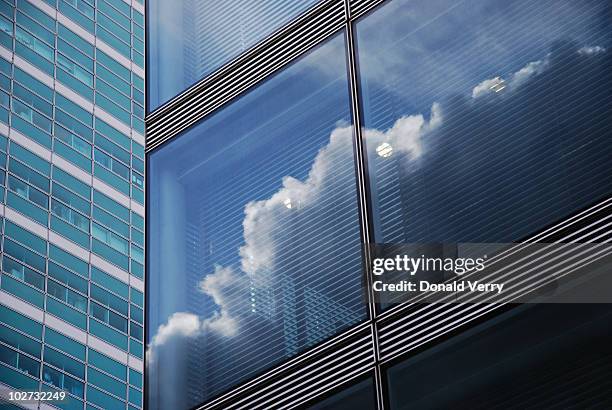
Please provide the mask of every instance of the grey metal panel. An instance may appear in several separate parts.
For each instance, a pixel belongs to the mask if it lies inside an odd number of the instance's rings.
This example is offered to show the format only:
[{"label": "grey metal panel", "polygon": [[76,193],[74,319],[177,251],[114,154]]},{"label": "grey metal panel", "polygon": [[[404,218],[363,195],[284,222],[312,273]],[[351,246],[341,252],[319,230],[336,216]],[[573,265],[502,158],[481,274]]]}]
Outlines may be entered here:
[{"label": "grey metal panel", "polygon": [[150,151],[178,134],[201,119],[307,51],[342,28],[346,20],[344,2],[340,0],[330,0],[320,4],[237,59],[210,77],[206,78],[148,116],[146,120],[147,129],[146,142],[146,150]]}]

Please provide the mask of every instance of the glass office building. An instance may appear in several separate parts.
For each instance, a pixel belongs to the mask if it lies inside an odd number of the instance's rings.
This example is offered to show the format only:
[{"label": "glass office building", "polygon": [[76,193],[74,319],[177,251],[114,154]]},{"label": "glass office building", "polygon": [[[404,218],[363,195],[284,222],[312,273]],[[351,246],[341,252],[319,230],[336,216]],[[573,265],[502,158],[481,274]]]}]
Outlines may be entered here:
[{"label": "glass office building", "polygon": [[[610,406],[612,304],[376,304],[370,286],[370,244],[434,243],[607,242],[611,239],[612,147],[612,6],[609,1],[495,0],[464,1],[434,0],[152,1],[147,6],[147,295],[145,400],[149,409],[305,408],[328,409],[491,407]],[[576,270],[596,261],[577,258],[572,265],[535,266],[542,271]]]},{"label": "glass office building", "polygon": [[[141,0],[1,0],[0,5],[0,171],[2,245],[0,287],[0,408],[137,409],[143,408],[144,336],[144,113],[145,99],[144,22],[145,6]],[[7,402],[9,391],[38,392],[67,392],[65,401]]]}]

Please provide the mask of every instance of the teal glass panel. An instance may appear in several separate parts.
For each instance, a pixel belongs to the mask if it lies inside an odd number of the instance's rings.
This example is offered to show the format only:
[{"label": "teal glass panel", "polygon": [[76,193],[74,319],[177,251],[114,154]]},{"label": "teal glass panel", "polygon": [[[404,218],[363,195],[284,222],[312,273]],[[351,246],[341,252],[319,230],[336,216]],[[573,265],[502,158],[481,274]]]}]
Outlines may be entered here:
[{"label": "teal glass panel", "polygon": [[[63,401],[56,401],[51,403],[55,406],[63,410],[83,410],[83,402],[73,396],[67,395]],[[43,383],[41,386],[41,391],[46,392],[59,392],[60,390]]]},{"label": "teal glass panel", "polygon": [[96,131],[102,134],[107,138],[129,151],[130,147],[131,140],[129,137],[110,125],[103,121],[97,118],[95,127]]},{"label": "teal glass panel", "polygon": [[15,67],[14,74],[14,79],[51,103],[53,100],[54,90],[44,83],[17,67]]},{"label": "teal glass panel", "polygon": [[134,386],[138,388],[142,388],[143,381],[143,377],[141,373],[131,368],[129,370],[129,383]]},{"label": "teal glass panel", "polygon": [[91,268],[91,277],[92,281],[116,293],[125,298],[127,298],[129,289],[128,285],[121,281],[108,274],[93,266]]},{"label": "teal glass panel", "polygon": [[82,122],[88,126],[93,128],[93,115],[82,107],[59,94],[56,93],[56,105],[64,111],[69,113]]},{"label": "teal glass panel", "polygon": [[[53,20],[45,20],[50,18],[40,10],[40,14],[46,19],[39,20],[38,17],[32,18],[26,14],[21,11],[18,6],[16,13],[16,22],[18,26],[25,28],[31,33],[35,35],[39,39],[43,41],[49,45],[53,47],[54,43],[54,33],[43,26],[38,22],[52,21],[51,26],[55,25],[54,24]],[[25,0],[22,0],[21,3],[25,3]]]},{"label": "teal glass panel", "polygon": [[130,70],[105,53],[99,49],[96,49],[96,57],[97,61],[101,63],[116,74],[123,78],[125,81],[130,82]]},{"label": "teal glass panel", "polygon": [[18,389],[25,391],[38,391],[38,381],[20,372],[14,370],[5,365],[0,363],[0,382]]},{"label": "teal glass panel", "polygon": [[40,144],[49,149],[51,149],[51,136],[44,131],[36,127],[29,122],[25,120],[21,117],[17,115],[13,115],[11,124],[13,128],[34,141]]},{"label": "teal glass panel", "polygon": [[41,274],[19,262],[12,259],[6,255],[2,256],[2,270],[10,275],[23,281],[39,289],[44,291],[44,276]]},{"label": "teal glass panel", "polygon": [[55,32],[55,20],[40,9],[36,7],[31,3],[25,0],[17,0],[16,5],[18,10],[26,13],[39,24],[44,25],[48,29]]},{"label": "teal glass panel", "polygon": [[125,237],[129,237],[130,230],[128,224],[116,217],[96,206],[93,206],[93,218],[98,222],[102,224]]},{"label": "teal glass panel", "polygon": [[127,392],[127,386],[119,381],[110,377],[95,369],[91,367],[88,367],[88,377],[87,381],[91,384],[126,400]]},{"label": "teal glass panel", "polygon": [[49,192],[49,179],[46,177],[36,172],[29,167],[22,163],[16,160],[12,160],[9,165],[9,170],[15,175],[19,176],[23,180],[37,187],[46,192]]},{"label": "teal glass panel", "polygon": [[133,303],[130,308],[130,314],[131,318],[142,325],[143,323],[143,310],[135,305]]},{"label": "teal glass panel", "polygon": [[49,257],[59,263],[70,269],[74,272],[86,278],[90,277],[89,276],[88,271],[90,266],[84,261],[54,245],[50,244],[49,247]]},{"label": "teal glass panel", "polygon": [[86,313],[87,311],[87,302],[88,302],[86,297],[54,281],[48,279],[47,284],[47,293],[55,297],[63,302],[80,311]]},{"label": "teal glass panel", "polygon": [[133,260],[131,260],[131,266],[130,273],[136,277],[142,279],[144,278],[144,266],[138,263]]},{"label": "teal glass panel", "polygon": [[98,337],[123,350],[128,351],[128,345],[127,336],[122,334],[106,325],[103,324],[94,319],[89,319],[89,332]]},{"label": "teal glass panel", "polygon": [[139,342],[132,338],[130,338],[130,354],[134,355],[134,356],[142,359],[143,357],[143,344]]},{"label": "teal glass panel", "polygon": [[63,186],[53,182],[52,187],[52,191],[51,193],[53,197],[58,199],[73,208],[76,209],[85,214],[90,214],[91,210],[91,206],[89,201],[75,194],[68,189],[64,188]]},{"label": "teal glass panel", "polygon": [[41,254],[46,254],[47,244],[45,240],[16,224],[6,219],[4,231],[6,235],[35,251]]},{"label": "teal glass panel", "polygon": [[44,294],[41,292],[7,275],[2,274],[0,285],[2,289],[35,306],[41,309],[44,309]]},{"label": "teal glass panel", "polygon": [[90,297],[98,302],[103,305],[109,307],[114,310],[126,316],[128,315],[128,302],[99,287],[92,283],[90,290]]},{"label": "teal glass panel", "polygon": [[52,314],[63,320],[76,326],[86,331],[87,325],[87,321],[85,315],[73,309],[54,299],[47,297],[47,311]]},{"label": "teal glass panel", "polygon": [[53,278],[57,281],[79,291],[84,294],[88,294],[88,284],[87,280],[79,276],[67,269],[57,264],[50,260],[48,263],[48,272],[49,276]]},{"label": "teal glass panel", "polygon": [[45,272],[45,258],[39,254],[35,253],[28,249],[11,240],[7,237],[5,237],[3,251],[8,255],[40,271],[41,272]]},{"label": "teal glass panel", "polygon": [[141,392],[137,390],[132,387],[129,387],[129,401],[130,403],[140,407],[142,406],[142,392]]},{"label": "teal glass panel", "polygon": [[116,201],[100,192],[101,191],[94,190],[93,199],[95,204],[125,221],[128,222],[130,213],[129,209],[120,204]]},{"label": "teal glass panel", "polygon": [[44,361],[49,364],[70,374],[81,379],[85,379],[85,365],[78,361],[67,356],[66,355],[48,347],[45,347],[44,354]]},{"label": "teal glass panel", "polygon": [[88,31],[93,34],[95,33],[95,25],[93,21],[93,8],[86,5],[84,2],[77,0],[78,3],[82,5],[82,7],[86,13],[91,15],[91,18],[80,12],[69,4],[66,0],[58,0],[58,5],[60,12],[84,28]]},{"label": "teal glass panel", "polygon": [[132,224],[136,227],[142,231],[144,231],[144,218],[138,214],[134,212],[131,213],[132,217]]},{"label": "teal glass panel", "polygon": [[41,274],[19,262],[12,259],[7,254],[2,257],[2,270],[10,275],[19,279],[41,290],[44,290],[44,276]]},{"label": "teal glass panel", "polygon": [[[85,83],[79,79],[75,78],[74,74],[71,74],[58,66],[56,72],[56,76],[57,80],[64,84],[81,96],[92,102],[94,98],[94,93],[92,88]],[[90,75],[88,73],[85,77],[86,81]],[[93,84],[93,80],[91,77],[91,81]],[[60,57],[58,54],[58,59]]]},{"label": "teal glass panel", "polygon": [[45,343],[65,352],[84,361],[86,356],[86,347],[80,343],[71,339],[52,329],[47,327],[45,330]]},{"label": "teal glass panel", "polygon": [[143,293],[138,290],[134,288],[131,288],[130,300],[137,305],[141,307],[143,307],[144,300],[144,296]]},{"label": "teal glass panel", "polygon": [[89,248],[89,234],[79,229],[67,222],[59,218],[54,215],[51,215],[50,220],[50,228],[55,232],[84,248],[87,249]]},{"label": "teal glass panel", "polygon": [[[12,208],[30,218],[43,225],[47,225],[48,213],[47,211],[40,208],[20,196],[17,195],[12,192],[7,192],[7,205]],[[11,185],[9,181],[9,188],[11,188]]]},{"label": "teal glass panel", "polygon": [[0,321],[23,332],[28,334],[33,337],[40,340],[42,339],[42,324],[39,323],[27,317],[4,306],[0,304]]},{"label": "teal glass panel", "polygon": [[90,348],[88,358],[88,363],[124,381],[128,380],[127,379],[127,367],[124,365],[110,358],[109,357]]},{"label": "teal glass panel", "polygon": [[135,243],[141,246],[144,246],[144,234],[138,230],[136,228],[132,227],[131,232],[131,240]]},{"label": "teal glass panel", "polygon": [[95,103],[112,115],[116,118],[128,125],[130,125],[130,113],[120,107],[120,106],[104,95],[96,91],[95,96]]},{"label": "teal glass panel", "polygon": [[125,403],[95,388],[88,386],[87,389],[87,396],[88,400],[104,409],[122,409],[125,407]]},{"label": "teal glass panel", "polygon": [[0,341],[9,344],[17,349],[27,353],[40,359],[42,344],[14,330],[0,324]]},{"label": "teal glass panel", "polygon": [[53,179],[59,182],[66,187],[85,198],[89,199],[91,195],[91,187],[85,183],[69,174],[65,171],[60,168],[53,166]]},{"label": "teal glass panel", "polygon": [[83,398],[84,394],[84,384],[72,377],[57,370],[45,365],[43,368],[43,381],[47,383],[51,384],[55,386],[81,398]]},{"label": "teal glass panel", "polygon": [[59,37],[64,39],[70,44],[93,59],[94,57],[94,46],[90,43],[67,28],[63,24],[59,23],[58,26],[58,33]]}]

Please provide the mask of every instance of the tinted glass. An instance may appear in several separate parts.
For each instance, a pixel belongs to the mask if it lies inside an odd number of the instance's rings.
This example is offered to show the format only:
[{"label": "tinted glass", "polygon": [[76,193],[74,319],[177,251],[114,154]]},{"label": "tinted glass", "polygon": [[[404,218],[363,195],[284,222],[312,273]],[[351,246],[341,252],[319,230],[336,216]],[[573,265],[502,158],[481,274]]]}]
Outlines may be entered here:
[{"label": "tinted glass", "polygon": [[266,0],[253,2],[248,0],[202,1],[184,0],[173,1],[152,0],[148,4],[148,48],[147,53],[148,109],[152,111],[196,82],[239,55],[321,0]]},{"label": "tinted glass", "polygon": [[610,2],[606,1],[497,0],[456,2],[445,0],[400,0],[391,2],[356,23],[369,170],[377,242],[510,242],[524,237],[610,194],[612,188],[610,129],[612,125],[612,52],[610,16]]},{"label": "tinted glass", "polygon": [[372,379],[367,379],[353,385],[347,387],[325,399],[318,402],[308,407],[309,410],[368,410],[375,409],[376,405],[374,389],[374,385]]},{"label": "tinted glass", "polygon": [[609,325],[612,315],[612,305],[582,304],[556,304],[536,305],[525,305],[405,361],[388,368],[389,403],[391,409],[433,409],[456,408],[458,404],[469,403],[469,409],[515,408],[553,408],[559,406],[566,408],[609,408],[612,403],[608,379],[612,376],[612,358],[609,347],[612,329]]},{"label": "tinted glass", "polygon": [[341,33],[276,76],[149,155],[148,275],[149,389],[151,408],[187,408],[203,401],[363,319],[366,310],[361,298],[361,253],[346,69],[343,38]]}]

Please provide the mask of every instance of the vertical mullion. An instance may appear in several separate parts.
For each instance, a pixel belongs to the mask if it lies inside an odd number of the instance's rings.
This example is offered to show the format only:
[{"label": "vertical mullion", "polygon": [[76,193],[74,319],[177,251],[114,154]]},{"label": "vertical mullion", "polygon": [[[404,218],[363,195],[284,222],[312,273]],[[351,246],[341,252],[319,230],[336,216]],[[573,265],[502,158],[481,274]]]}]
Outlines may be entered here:
[{"label": "vertical mullion", "polygon": [[372,224],[370,205],[371,203],[368,182],[365,144],[363,140],[359,90],[358,86],[355,41],[350,9],[351,0],[344,0],[345,12],[345,36],[347,51],[347,58],[353,127],[353,142],[357,183],[358,203],[360,215],[361,231],[364,260],[364,269],[369,317],[371,321],[371,332],[373,344],[373,353],[375,364],[374,375],[377,409],[384,410],[384,397],[382,376],[381,372],[377,325],[376,320],[376,305],[373,290],[370,285],[372,281],[371,262]]}]

